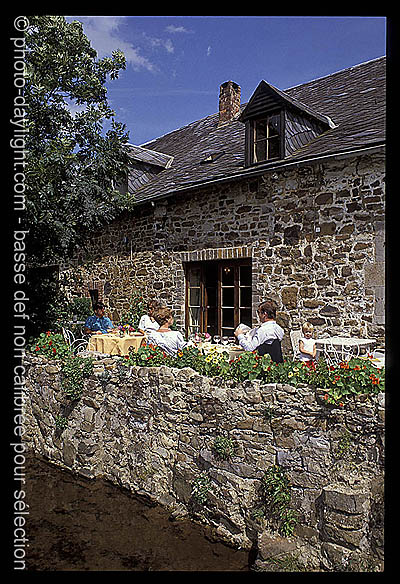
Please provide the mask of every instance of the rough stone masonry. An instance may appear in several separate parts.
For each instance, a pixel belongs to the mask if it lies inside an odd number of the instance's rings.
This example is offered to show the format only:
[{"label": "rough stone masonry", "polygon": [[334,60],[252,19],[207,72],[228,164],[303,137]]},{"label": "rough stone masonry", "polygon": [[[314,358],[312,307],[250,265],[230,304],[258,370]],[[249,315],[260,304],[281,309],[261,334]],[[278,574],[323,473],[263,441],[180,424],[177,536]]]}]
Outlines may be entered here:
[{"label": "rough stone masonry", "polygon": [[116,322],[128,306],[133,290],[140,289],[147,296],[160,297],[174,312],[178,329],[185,327],[185,262],[250,257],[252,264],[252,292],[253,322],[257,323],[256,306],[267,296],[275,298],[279,307],[277,319],[286,332],[283,349],[290,353],[289,331],[300,327],[305,320],[313,322],[317,336],[323,333],[375,338],[380,344],[385,341],[384,318],[385,253],[384,248],[385,179],[384,156],[376,153],[362,158],[352,157],[268,172],[258,177],[200,188],[151,204],[145,204],[101,230],[62,272],[63,285],[70,296],[88,296],[88,290],[93,284],[97,287],[111,317]]},{"label": "rough stone masonry", "polygon": [[[202,376],[191,369],[125,367],[119,357],[98,358],[95,362],[93,375],[85,381],[85,389],[80,401],[68,402],[61,388],[61,365],[56,361],[48,361],[43,357],[28,355],[25,361],[28,398],[25,402],[24,421],[24,441],[28,449],[56,464],[90,478],[102,477],[133,492],[145,495],[169,509],[177,517],[190,517],[214,528],[220,537],[235,545],[257,550],[256,569],[270,570],[271,561],[295,558],[309,571],[370,571],[383,569],[384,393],[368,399],[361,396],[342,408],[330,407],[322,398],[322,390],[278,384],[264,384],[257,380],[240,383]],[[259,505],[261,477],[274,464],[278,464],[288,476],[291,486],[291,505],[298,513],[298,522],[293,536],[286,538],[279,536],[266,519],[257,519],[255,513]],[[235,445],[234,454],[225,461],[218,457],[213,446],[217,436],[228,437]],[[205,472],[208,479],[205,501],[200,505],[193,500],[193,486]],[[63,431],[56,429],[55,419],[61,414],[69,420]]]}]

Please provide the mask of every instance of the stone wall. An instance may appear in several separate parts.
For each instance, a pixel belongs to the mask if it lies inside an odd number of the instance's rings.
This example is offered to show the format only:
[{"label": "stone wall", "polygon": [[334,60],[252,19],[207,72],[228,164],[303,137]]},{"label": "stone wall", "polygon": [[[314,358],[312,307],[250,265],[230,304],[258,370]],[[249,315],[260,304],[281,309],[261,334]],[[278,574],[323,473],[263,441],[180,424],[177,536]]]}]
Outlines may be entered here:
[{"label": "stone wall", "polygon": [[[384,207],[385,183],[383,154],[328,161],[270,172],[256,178],[209,186],[151,204],[138,206],[133,214],[116,221],[89,242],[87,247],[64,272],[63,282],[72,295],[88,295],[88,288],[96,284],[112,318],[116,320],[127,305],[133,289],[141,289],[145,294],[159,297],[174,310],[178,327],[184,327],[185,285],[184,262],[202,259],[232,258],[245,256],[252,258],[254,322],[256,305],[267,296],[273,296],[279,304],[278,321],[288,333],[306,319],[314,324],[318,334],[326,332],[333,334],[345,333],[355,336],[370,336],[384,341]],[[284,349],[290,350],[287,333]]]},{"label": "stone wall", "polygon": [[[125,367],[119,357],[100,358],[95,362],[93,375],[86,380],[82,397],[76,403],[67,401],[60,384],[62,366],[56,361],[48,361],[43,357],[28,355],[25,359],[27,396],[24,415],[24,440],[27,448],[57,464],[90,478],[103,477],[134,492],[148,496],[165,506],[176,516],[189,516],[214,527],[219,535],[233,544],[257,551],[256,569],[271,570],[271,561],[295,559],[309,571],[369,571],[382,568],[383,556],[384,394],[370,399],[359,398],[342,409],[326,405],[320,391],[277,384],[265,385],[258,381],[240,383],[203,377],[191,369]],[[273,464],[278,464],[291,481],[291,506],[298,511],[298,523],[293,536],[286,538],[279,536],[266,519],[256,519],[254,514],[260,503],[260,479]],[[235,446],[233,455],[227,460],[221,459],[215,450],[215,439],[220,436],[228,437]],[[205,501],[201,504],[193,498],[193,486],[202,476],[206,473],[208,484]],[[57,430],[55,420],[60,414],[69,420],[66,429]]]}]

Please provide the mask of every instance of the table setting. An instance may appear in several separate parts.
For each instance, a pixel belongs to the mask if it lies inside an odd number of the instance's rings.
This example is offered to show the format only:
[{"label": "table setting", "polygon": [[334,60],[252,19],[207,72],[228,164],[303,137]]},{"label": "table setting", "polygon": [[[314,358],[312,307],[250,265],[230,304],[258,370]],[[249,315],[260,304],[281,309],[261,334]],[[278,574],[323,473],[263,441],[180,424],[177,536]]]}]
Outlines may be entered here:
[{"label": "table setting", "polygon": [[236,339],[233,335],[232,337],[216,335],[212,336],[207,333],[194,333],[189,336],[189,346],[195,346],[200,349],[206,354],[213,352],[227,352],[230,359],[234,359],[245,351],[236,344]]},{"label": "table setting", "polygon": [[117,332],[101,333],[92,334],[89,340],[87,350],[90,351],[94,351],[106,354],[125,356],[129,354],[129,350],[137,351],[147,336],[139,332],[127,331],[122,329]]}]

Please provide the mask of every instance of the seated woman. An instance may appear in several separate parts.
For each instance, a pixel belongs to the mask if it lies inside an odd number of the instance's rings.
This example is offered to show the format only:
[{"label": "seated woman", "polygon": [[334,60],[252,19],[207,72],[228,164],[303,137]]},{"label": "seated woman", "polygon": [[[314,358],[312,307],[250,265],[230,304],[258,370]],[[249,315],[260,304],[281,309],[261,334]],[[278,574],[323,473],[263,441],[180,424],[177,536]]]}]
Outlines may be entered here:
[{"label": "seated woman", "polygon": [[159,325],[158,330],[153,330],[148,333],[147,344],[155,345],[159,347],[167,353],[174,356],[180,350],[187,346],[187,343],[179,331],[170,330],[174,320],[172,311],[166,307],[159,307],[153,312],[153,317]]},{"label": "seated woman", "polygon": [[110,332],[113,328],[112,322],[109,318],[104,316],[105,312],[105,307],[103,303],[99,302],[94,305],[94,315],[88,317],[85,322],[84,327],[84,334],[105,333]]},{"label": "seated woman", "polygon": [[160,303],[156,300],[150,300],[148,304],[148,313],[142,316],[139,322],[138,327],[139,331],[144,332],[142,333],[147,333],[154,330],[158,330],[160,326],[154,318],[154,310],[159,307],[160,307]]},{"label": "seated woman", "polygon": [[276,314],[276,304],[272,301],[265,301],[259,305],[257,312],[261,325],[254,328],[245,334],[245,331],[239,328],[235,330],[235,334],[241,347],[247,351],[257,351],[260,355],[269,354],[274,362],[283,362],[281,346],[281,342],[284,335],[284,330],[275,322]]}]

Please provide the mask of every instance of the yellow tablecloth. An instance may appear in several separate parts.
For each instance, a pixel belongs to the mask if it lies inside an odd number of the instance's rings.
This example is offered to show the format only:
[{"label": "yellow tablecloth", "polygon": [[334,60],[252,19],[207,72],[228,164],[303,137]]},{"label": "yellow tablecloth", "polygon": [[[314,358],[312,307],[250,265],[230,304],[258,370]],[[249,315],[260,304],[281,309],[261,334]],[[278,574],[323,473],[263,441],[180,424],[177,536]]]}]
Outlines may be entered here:
[{"label": "yellow tablecloth", "polygon": [[147,337],[144,335],[125,335],[121,337],[117,334],[107,333],[109,334],[95,334],[90,337],[87,350],[91,351],[95,351],[106,354],[124,356],[129,354],[129,349],[132,347],[134,351],[137,351],[141,344],[141,342]]}]

